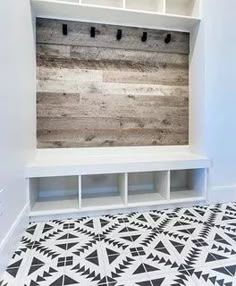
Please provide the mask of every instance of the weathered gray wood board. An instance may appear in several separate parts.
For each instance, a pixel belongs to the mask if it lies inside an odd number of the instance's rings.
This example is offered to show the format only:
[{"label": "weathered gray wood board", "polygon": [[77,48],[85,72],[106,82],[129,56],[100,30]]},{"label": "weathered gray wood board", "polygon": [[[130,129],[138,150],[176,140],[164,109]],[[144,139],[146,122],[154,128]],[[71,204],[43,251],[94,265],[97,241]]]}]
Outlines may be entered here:
[{"label": "weathered gray wood board", "polygon": [[[123,146],[174,145],[188,144],[188,113],[189,81],[188,77],[189,65],[189,37],[188,33],[171,32],[172,40],[169,44],[165,44],[164,39],[168,32],[106,25],[43,19],[37,19],[37,99],[37,135],[39,148],[78,147]],[[120,41],[116,41],[116,32],[119,27],[123,30],[123,37]],[[96,26],[96,38],[90,38],[90,26]],[[143,31],[148,31],[148,39],[146,43],[140,41]],[[62,31],[62,26],[65,22],[68,26],[68,36],[63,36]]]}]

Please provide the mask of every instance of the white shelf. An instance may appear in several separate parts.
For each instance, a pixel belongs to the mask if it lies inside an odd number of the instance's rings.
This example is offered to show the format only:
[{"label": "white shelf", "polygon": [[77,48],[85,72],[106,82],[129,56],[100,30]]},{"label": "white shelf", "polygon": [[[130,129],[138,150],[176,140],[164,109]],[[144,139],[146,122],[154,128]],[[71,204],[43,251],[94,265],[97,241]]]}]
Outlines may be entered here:
[{"label": "white shelf", "polygon": [[90,5],[103,6],[108,7],[123,8],[123,0],[98,0],[100,1],[96,0],[81,0],[81,4]]},{"label": "white shelf", "polygon": [[[184,10],[177,15],[175,6],[168,5],[168,9],[165,14],[165,2],[160,0],[148,0],[149,6],[145,0],[126,0],[127,4],[123,1],[117,0],[118,4],[114,4],[117,1],[104,0],[82,0],[82,2],[67,1],[39,0],[32,0],[32,8],[36,17],[60,19],[110,24],[148,28],[190,32],[200,21],[199,13],[195,11],[193,16],[186,15],[185,7],[183,6]],[[110,6],[104,6],[107,2],[111,2]],[[171,0],[176,2],[184,0]],[[122,1],[122,8],[120,6]],[[176,13],[172,15],[169,13]]]},{"label": "white shelf", "polygon": [[128,204],[138,204],[142,205],[144,203],[149,202],[156,202],[166,200],[169,198],[169,171],[161,171],[163,172],[133,173],[128,174]]},{"label": "white shelf", "polygon": [[128,206],[131,207],[138,207],[151,206],[155,206],[160,205],[167,204],[167,200],[162,197],[159,193],[143,193],[145,192],[138,194],[134,194],[130,195],[129,200]]},{"label": "white shelf", "polygon": [[207,186],[207,168],[202,168],[198,169],[171,170],[153,171],[151,172],[125,173],[82,175],[74,176],[29,178],[29,192],[31,211],[31,216],[39,216],[76,213],[90,211],[96,211],[113,209],[120,209],[137,207],[152,206],[177,204],[189,202],[193,203],[206,200]]},{"label": "white shelf", "polygon": [[210,167],[210,160],[204,156],[191,152],[188,147],[118,147],[108,148],[92,148],[70,149],[41,149],[37,150],[35,158],[32,161],[26,168],[26,177],[31,178],[35,177],[56,176],[86,175],[91,174],[127,173],[136,172],[147,172],[167,170],[189,169],[206,168]]},{"label": "white shelf", "polygon": [[106,194],[100,193],[99,195],[102,197],[94,196],[90,196],[92,197],[87,196],[86,198],[82,199],[82,203],[83,205],[82,209],[85,211],[92,210],[98,210],[107,209],[107,207],[111,207],[112,209],[121,208],[125,205],[124,204],[122,198],[118,195],[114,193],[113,195],[112,193],[108,195]]},{"label": "white shelf", "polygon": [[166,0],[166,13],[169,14],[180,15],[192,17],[198,17],[199,15],[200,4],[200,0]]},{"label": "white shelf", "polygon": [[170,172],[170,199],[173,200],[191,199],[193,200],[199,198],[200,200],[204,197],[206,196],[206,169],[192,169],[188,170],[174,170]]},{"label": "white shelf", "polygon": [[164,13],[164,10],[165,0],[130,0],[126,0],[126,5],[125,7],[126,9],[143,11],[147,11],[160,13]]},{"label": "white shelf", "polygon": [[30,194],[29,192],[31,211],[36,214],[41,212],[46,213],[58,212],[60,213],[73,212],[77,210],[79,205],[79,200],[78,177],[76,176],[70,176],[66,177],[55,177],[35,178],[30,180]]},{"label": "white shelf", "polygon": [[54,198],[53,200],[47,201],[40,201],[35,203],[31,210],[31,216],[35,216],[44,214],[45,215],[56,214],[54,213],[60,214],[64,214],[73,212],[77,212],[78,208],[78,201],[74,199],[71,200],[67,199],[62,200],[57,200]]},{"label": "white shelf", "polygon": [[188,201],[200,201],[205,200],[205,196],[202,196],[196,193],[195,191],[191,190],[186,190],[178,189],[180,190],[172,189],[171,190],[171,201],[185,202]]},{"label": "white shelf", "polygon": [[99,209],[100,207],[103,208],[106,206],[121,207],[125,204],[126,200],[125,174],[102,174],[100,175],[92,175],[82,176],[82,191],[81,189],[82,197],[82,208],[93,208],[95,207]]}]

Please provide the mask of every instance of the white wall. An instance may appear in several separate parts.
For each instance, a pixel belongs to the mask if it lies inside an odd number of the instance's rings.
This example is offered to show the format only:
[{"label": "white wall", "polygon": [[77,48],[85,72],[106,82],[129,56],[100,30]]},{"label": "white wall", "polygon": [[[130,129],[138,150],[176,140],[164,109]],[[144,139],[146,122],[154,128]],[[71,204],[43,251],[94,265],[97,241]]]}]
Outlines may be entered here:
[{"label": "white wall", "polygon": [[[35,56],[33,33],[29,0],[10,0],[1,5],[0,14],[0,37],[1,41],[0,50],[0,170],[0,188],[5,189],[5,213],[0,218],[0,244],[27,202],[26,193],[26,184],[24,178],[24,166],[33,154],[33,150],[36,144],[35,127]],[[211,201],[235,199],[232,195],[228,198],[223,191],[227,189],[236,193],[236,86],[236,36],[235,32],[236,10],[236,2],[232,0],[217,1],[213,0],[202,0],[203,4],[205,39],[204,45],[205,49],[205,76],[206,114],[206,129],[202,134],[206,133],[206,147],[207,155],[213,159],[213,167],[210,174],[211,192],[210,197]]]},{"label": "white wall", "polygon": [[[4,239],[17,218],[27,203],[26,184],[24,177],[24,168],[27,161],[33,154],[36,145],[35,126],[36,122],[35,109],[35,55],[33,27],[29,0],[13,0],[1,2],[0,15],[0,115],[0,189],[4,188],[4,212],[0,219],[0,251],[2,251]],[[0,253],[2,264],[4,260]]]},{"label": "white wall", "polygon": [[213,159],[213,167],[210,173],[210,183],[211,187],[210,198],[210,202],[236,200],[236,35],[235,31],[236,23],[236,1],[230,0],[214,1],[216,0],[203,0],[203,7],[205,27],[205,79],[206,109],[206,148],[208,156]]}]

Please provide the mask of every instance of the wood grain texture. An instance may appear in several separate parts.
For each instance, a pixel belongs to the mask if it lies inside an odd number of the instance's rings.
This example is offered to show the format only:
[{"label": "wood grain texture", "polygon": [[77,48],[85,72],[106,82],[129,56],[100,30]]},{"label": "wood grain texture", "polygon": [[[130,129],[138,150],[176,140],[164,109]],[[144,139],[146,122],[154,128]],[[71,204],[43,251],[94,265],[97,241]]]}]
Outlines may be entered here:
[{"label": "wood grain texture", "polygon": [[[189,35],[185,33],[172,32],[173,40],[170,45],[164,44],[163,38],[168,31],[160,31],[148,30],[148,43],[141,43],[140,38],[144,29],[122,27],[125,37],[120,41],[116,41],[114,34],[118,27],[98,24],[68,22],[68,36],[63,36],[61,28],[63,21],[53,20],[37,19],[37,92],[37,135],[39,148],[79,147],[124,146],[173,145],[188,144],[188,104],[189,88],[188,69]],[[97,34],[96,38],[90,38],[89,31],[91,25],[96,26]]]},{"label": "wood grain texture", "polygon": [[[111,25],[80,22],[64,21],[60,20],[42,19],[38,18],[36,25],[36,35],[38,44],[51,44],[75,46],[103,47],[121,49],[138,50],[171,53],[189,54],[189,33],[171,32],[172,40],[169,44],[166,44],[164,40],[169,31],[160,30],[142,29],[138,28],[117,26]],[[116,34],[118,29],[123,29],[123,35],[120,41],[116,41]],[[62,25],[63,23],[68,25],[68,34],[66,37],[62,33]],[[92,25],[96,30],[96,38],[90,38],[90,29]],[[142,42],[141,38],[144,31],[148,32],[148,42]]]}]

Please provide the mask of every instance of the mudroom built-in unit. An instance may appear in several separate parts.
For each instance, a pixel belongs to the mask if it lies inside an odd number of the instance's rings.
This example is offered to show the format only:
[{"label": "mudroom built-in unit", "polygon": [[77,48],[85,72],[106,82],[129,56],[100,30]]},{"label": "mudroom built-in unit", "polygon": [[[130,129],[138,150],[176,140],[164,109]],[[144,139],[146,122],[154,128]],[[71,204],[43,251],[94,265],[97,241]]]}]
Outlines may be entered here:
[{"label": "mudroom built-in unit", "polygon": [[188,205],[207,201],[209,159],[204,154],[204,120],[205,116],[204,99],[204,61],[203,42],[201,30],[201,0],[76,0],[66,1],[32,0],[32,6],[35,16],[35,30],[37,73],[37,94],[35,103],[37,111],[37,148],[35,157],[26,167],[30,205],[30,216],[34,219],[38,217],[60,215],[68,216],[79,213],[140,208]]}]

